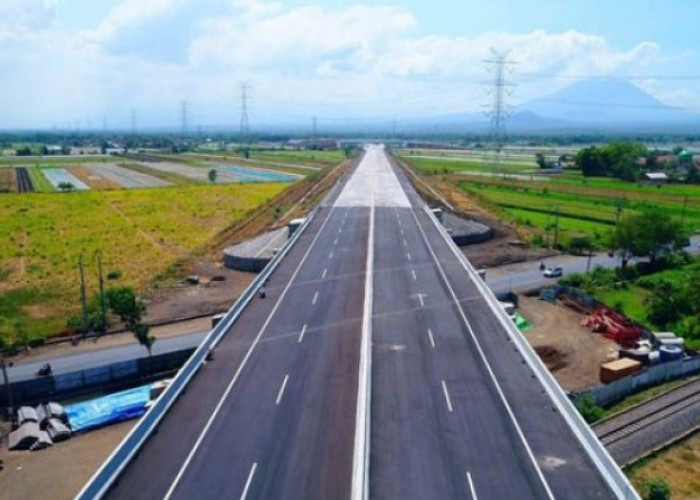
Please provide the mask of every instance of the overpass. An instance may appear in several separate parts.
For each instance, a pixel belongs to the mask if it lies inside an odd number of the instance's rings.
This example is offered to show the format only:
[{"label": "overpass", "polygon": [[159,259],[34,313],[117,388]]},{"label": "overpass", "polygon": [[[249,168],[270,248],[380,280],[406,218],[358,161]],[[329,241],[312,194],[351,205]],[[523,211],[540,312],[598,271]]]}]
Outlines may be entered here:
[{"label": "overpass", "polygon": [[[284,250],[231,311],[221,327],[210,334],[167,391],[80,493],[78,498],[216,499],[221,498],[350,499],[500,498],[638,498],[629,484],[517,331],[495,303],[492,295],[443,231],[403,175],[380,146],[370,146],[351,175],[339,183]],[[268,298],[255,297],[255,288],[265,283]],[[216,360],[204,362],[206,351],[216,345]]]}]

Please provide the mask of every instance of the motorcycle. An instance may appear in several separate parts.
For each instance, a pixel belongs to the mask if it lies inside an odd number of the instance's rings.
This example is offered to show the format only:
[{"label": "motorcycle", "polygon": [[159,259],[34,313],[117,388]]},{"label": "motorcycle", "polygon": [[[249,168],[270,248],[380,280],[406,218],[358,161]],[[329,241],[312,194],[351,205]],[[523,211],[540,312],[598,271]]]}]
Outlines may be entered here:
[{"label": "motorcycle", "polygon": [[52,367],[51,367],[50,363],[46,362],[37,372],[37,376],[51,376],[53,373]]}]

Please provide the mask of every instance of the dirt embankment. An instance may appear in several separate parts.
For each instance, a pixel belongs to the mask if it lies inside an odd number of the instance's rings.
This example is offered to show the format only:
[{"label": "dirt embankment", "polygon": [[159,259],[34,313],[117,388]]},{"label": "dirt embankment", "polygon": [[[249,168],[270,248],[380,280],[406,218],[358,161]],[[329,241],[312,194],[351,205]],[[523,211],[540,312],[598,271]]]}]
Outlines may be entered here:
[{"label": "dirt embankment", "polygon": [[[155,281],[148,295],[148,321],[158,321],[204,314],[213,314],[228,309],[254,279],[254,274],[224,268],[222,260],[222,252],[225,247],[239,243],[267,231],[285,226],[290,220],[306,213],[318,203],[340,177],[353,164],[350,160],[337,167],[326,169],[292,185],[272,200],[256,209],[240,221],[221,232],[206,245],[198,249],[187,258],[178,262]],[[198,285],[182,285],[181,278],[188,275],[197,275],[201,279]]]},{"label": "dirt embankment", "polygon": [[[494,231],[494,236],[490,241],[465,246],[461,248],[463,252],[474,266],[478,268],[492,267],[510,263],[541,259],[558,253],[550,250],[531,246],[528,243],[533,236],[528,231],[520,228],[515,228],[502,221],[491,207],[479,202],[471,197],[457,186],[458,176],[424,175],[419,178],[434,189],[454,207],[454,213],[464,218],[471,219],[491,227]],[[443,204],[426,187],[409,175],[409,179],[422,198],[431,205],[438,206]],[[400,162],[404,168],[410,168]]]}]

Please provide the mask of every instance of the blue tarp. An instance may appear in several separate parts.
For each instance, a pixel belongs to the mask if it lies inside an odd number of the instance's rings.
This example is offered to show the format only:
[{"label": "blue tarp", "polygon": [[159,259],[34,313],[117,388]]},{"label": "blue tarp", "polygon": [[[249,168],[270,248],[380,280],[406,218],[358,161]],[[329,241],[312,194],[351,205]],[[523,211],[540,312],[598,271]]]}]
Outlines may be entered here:
[{"label": "blue tarp", "polygon": [[145,413],[147,404],[150,400],[150,394],[151,384],[145,386],[116,393],[65,407],[69,422],[73,432],[78,432],[109,424],[115,423],[120,421],[139,417]]}]

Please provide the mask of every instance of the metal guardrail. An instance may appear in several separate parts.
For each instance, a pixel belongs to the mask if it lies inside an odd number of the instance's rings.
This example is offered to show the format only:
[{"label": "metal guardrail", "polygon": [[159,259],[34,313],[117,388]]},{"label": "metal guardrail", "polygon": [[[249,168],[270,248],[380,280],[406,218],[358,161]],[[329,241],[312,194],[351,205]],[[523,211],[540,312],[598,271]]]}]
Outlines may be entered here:
[{"label": "metal guardrail", "polygon": [[303,223],[231,307],[222,320],[205,338],[168,387],[109,457],[76,496],[74,500],[93,500],[102,498],[157,427],[165,415],[200,368],[209,350],[215,347],[226,334],[248,304],[303,233],[312,221],[315,211],[312,211]]},{"label": "metal guardrail", "polygon": [[439,232],[451,248],[514,343],[547,392],[558,410],[572,430],[601,475],[619,499],[630,500],[639,500],[639,496],[624,474],[595,435],[589,425],[585,422],[557,382],[514,324],[505,313],[492,291],[479,276],[474,268],[434,216],[427,206],[423,208]]}]

